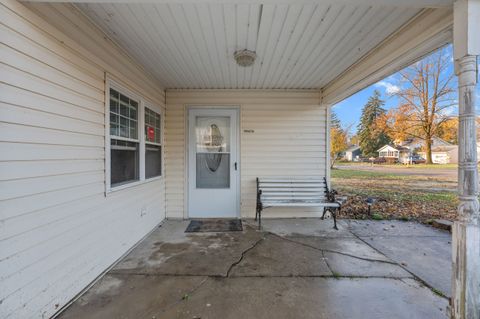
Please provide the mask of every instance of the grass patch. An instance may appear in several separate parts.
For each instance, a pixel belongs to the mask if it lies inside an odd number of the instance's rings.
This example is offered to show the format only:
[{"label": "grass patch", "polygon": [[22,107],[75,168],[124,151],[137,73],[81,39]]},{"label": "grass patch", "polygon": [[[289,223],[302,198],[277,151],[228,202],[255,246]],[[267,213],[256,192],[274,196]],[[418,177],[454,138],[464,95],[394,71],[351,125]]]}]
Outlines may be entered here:
[{"label": "grass patch", "polygon": [[337,272],[333,271],[332,270],[332,274],[335,279],[339,279],[341,276],[341,274]]},{"label": "grass patch", "polygon": [[[409,169],[413,168],[420,169],[457,169],[459,164],[411,164],[413,165],[407,164],[375,164],[372,166],[377,167],[393,168],[404,169]],[[359,167],[362,166],[369,167],[373,165],[370,163],[356,162],[337,162],[336,166],[355,166]]]},{"label": "grass patch", "polygon": [[352,178],[359,179],[357,178],[364,179],[376,178],[385,179],[391,179],[395,180],[410,179],[413,177],[412,176],[404,175],[398,175],[390,173],[376,172],[372,171],[368,171],[344,169],[333,169],[331,172],[331,178],[354,179]]},{"label": "grass patch", "polygon": [[373,220],[382,220],[384,219],[382,215],[377,213],[373,213],[371,217]]},{"label": "grass patch", "polygon": [[406,168],[427,169],[456,169],[458,168],[458,164],[423,164],[403,165],[403,164],[400,166],[404,166]]},{"label": "grass patch", "polygon": [[446,298],[446,297],[441,291],[437,289],[432,287],[432,289],[431,287],[432,292],[441,297]]}]

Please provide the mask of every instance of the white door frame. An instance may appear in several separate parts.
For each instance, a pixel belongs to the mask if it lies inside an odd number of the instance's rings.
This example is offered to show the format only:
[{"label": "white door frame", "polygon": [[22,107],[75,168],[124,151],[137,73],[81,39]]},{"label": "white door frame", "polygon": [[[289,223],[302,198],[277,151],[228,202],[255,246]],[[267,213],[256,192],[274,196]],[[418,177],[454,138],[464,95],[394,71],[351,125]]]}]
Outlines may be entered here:
[{"label": "white door frame", "polygon": [[236,161],[238,164],[238,172],[236,180],[237,192],[236,199],[237,197],[236,210],[236,218],[241,218],[240,210],[241,202],[241,171],[242,167],[241,160],[241,126],[241,122],[240,118],[241,114],[241,107],[238,105],[228,105],[224,104],[220,105],[199,105],[194,104],[190,105],[185,105],[184,108],[185,130],[184,128],[185,142],[184,149],[185,153],[184,164],[184,177],[185,175],[184,184],[184,219],[190,219],[188,210],[189,206],[189,184],[190,180],[189,176],[190,174],[189,169],[190,157],[189,150],[190,136],[189,132],[190,128],[189,118],[190,110],[195,109],[202,109],[235,110],[237,114],[237,137],[235,142],[237,143],[237,156]]}]

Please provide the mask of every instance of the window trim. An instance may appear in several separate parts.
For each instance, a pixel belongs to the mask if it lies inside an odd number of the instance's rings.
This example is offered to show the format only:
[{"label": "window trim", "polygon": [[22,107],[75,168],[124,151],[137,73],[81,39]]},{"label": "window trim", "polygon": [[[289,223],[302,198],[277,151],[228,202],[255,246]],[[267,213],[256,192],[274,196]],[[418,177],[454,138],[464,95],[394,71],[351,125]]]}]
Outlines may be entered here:
[{"label": "window trim", "polygon": [[[105,196],[110,193],[151,182],[161,179],[164,175],[164,119],[163,108],[158,106],[154,103],[120,84],[107,76],[105,88],[105,133]],[[137,124],[138,140],[134,139],[118,137],[110,135],[110,89],[113,89],[125,95],[134,100],[138,101],[138,119]],[[139,180],[136,180],[112,187],[111,182],[111,138],[126,141],[139,143]],[[161,175],[149,178],[145,178],[145,149],[148,144],[160,146],[162,150]],[[145,107],[160,114],[161,119],[160,132],[161,136],[160,143],[145,142]]]}]

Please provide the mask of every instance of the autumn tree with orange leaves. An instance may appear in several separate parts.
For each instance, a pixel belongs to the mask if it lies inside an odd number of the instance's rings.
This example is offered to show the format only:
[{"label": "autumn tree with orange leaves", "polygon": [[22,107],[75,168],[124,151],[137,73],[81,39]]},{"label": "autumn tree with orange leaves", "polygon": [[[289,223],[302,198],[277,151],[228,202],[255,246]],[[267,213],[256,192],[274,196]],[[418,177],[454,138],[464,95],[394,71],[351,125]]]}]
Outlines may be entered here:
[{"label": "autumn tree with orange leaves", "polygon": [[399,91],[394,93],[400,100],[400,106],[388,112],[387,129],[388,135],[394,139],[398,139],[403,140],[408,137],[414,137],[423,140],[426,154],[426,163],[432,163],[432,141],[433,137],[440,136],[448,127],[447,123],[451,118],[450,113],[451,109],[456,103],[454,92],[452,87],[454,78],[450,65],[451,61],[451,56],[446,49],[441,49],[430,56],[414,64],[400,72]]},{"label": "autumn tree with orange leaves", "polygon": [[342,128],[341,123],[334,111],[333,110],[331,114],[330,137],[330,166],[332,169],[336,161],[340,156],[341,153],[345,151],[348,147],[348,132],[349,128],[346,129]]},{"label": "autumn tree with orange leaves", "polygon": [[438,137],[452,144],[458,144],[458,128],[459,122],[458,117],[452,117],[448,119],[439,127]]}]

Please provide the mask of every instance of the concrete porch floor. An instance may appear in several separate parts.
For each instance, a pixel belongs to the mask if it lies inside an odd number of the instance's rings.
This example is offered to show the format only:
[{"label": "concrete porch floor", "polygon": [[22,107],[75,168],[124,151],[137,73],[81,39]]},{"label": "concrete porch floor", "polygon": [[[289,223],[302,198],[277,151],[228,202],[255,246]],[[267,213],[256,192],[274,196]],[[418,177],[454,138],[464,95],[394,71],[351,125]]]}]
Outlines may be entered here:
[{"label": "concrete porch floor", "polygon": [[189,221],[166,221],[82,296],[61,314],[59,318],[219,318],[223,319],[258,318],[357,318],[382,319],[386,318],[431,319],[446,318],[447,297],[450,292],[450,234],[422,225],[406,222],[339,221],[339,231],[332,230],[332,222],[315,219],[294,219],[266,220],[263,231],[257,231],[252,221],[244,221],[244,232],[210,233],[184,233]]}]

